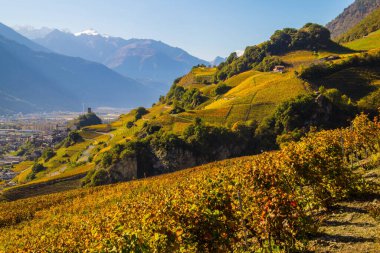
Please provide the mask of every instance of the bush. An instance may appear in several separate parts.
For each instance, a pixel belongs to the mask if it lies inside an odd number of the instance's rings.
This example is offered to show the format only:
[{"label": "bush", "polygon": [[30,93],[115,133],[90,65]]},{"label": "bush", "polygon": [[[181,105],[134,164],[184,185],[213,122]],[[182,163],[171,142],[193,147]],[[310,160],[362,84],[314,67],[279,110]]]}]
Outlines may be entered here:
[{"label": "bush", "polygon": [[35,163],[32,168],[32,172],[35,173],[35,174],[40,172],[46,170],[46,169],[43,165],[39,163]]},{"label": "bush", "polygon": [[134,122],[133,121],[129,121],[128,123],[127,121],[126,128],[128,128],[129,129],[133,127],[134,126]]},{"label": "bush", "polygon": [[135,111],[135,121],[136,121],[142,118],[142,116],[148,114],[149,112],[146,108],[142,107],[138,107]]},{"label": "bush", "polygon": [[264,58],[259,64],[255,65],[254,69],[260,71],[265,72],[269,72],[273,70],[275,66],[280,65],[285,65],[285,63],[281,61],[282,60],[278,57],[274,56],[268,56]]},{"label": "bush", "polygon": [[69,133],[68,137],[63,141],[63,145],[64,147],[68,147],[73,145],[77,143],[83,142],[84,140],[80,134],[77,131],[73,131]]},{"label": "bush", "polygon": [[226,93],[231,89],[231,87],[224,83],[222,83],[218,84],[215,88],[214,93],[216,96],[225,94]]},{"label": "bush", "polygon": [[101,163],[104,169],[105,168],[106,168],[110,166],[113,162],[113,157],[111,153],[107,152],[106,154],[105,152],[102,158]]},{"label": "bush", "polygon": [[110,179],[109,172],[104,169],[98,169],[100,170],[96,170],[92,176],[91,181],[91,185],[93,186],[97,186],[104,185],[110,183],[111,180]]},{"label": "bush", "polygon": [[186,110],[181,107],[176,103],[175,102],[174,107],[172,110],[170,110],[169,114],[178,114],[184,112],[186,112],[184,111]]},{"label": "bush", "polygon": [[43,151],[42,156],[42,157],[45,161],[46,162],[50,160],[50,159],[56,155],[56,154],[53,149],[49,148],[47,148]]},{"label": "bush", "polygon": [[26,178],[28,180],[32,180],[36,178],[36,174],[45,170],[46,170],[46,166],[45,168],[42,164],[38,163],[34,163],[34,165],[33,165],[31,173],[28,174]]},{"label": "bush", "polygon": [[191,89],[185,89],[184,87],[173,84],[166,97],[165,98],[165,102],[168,104],[175,104],[185,109],[193,109],[195,108],[207,100],[207,97],[203,96],[202,92],[198,89],[193,88]]}]

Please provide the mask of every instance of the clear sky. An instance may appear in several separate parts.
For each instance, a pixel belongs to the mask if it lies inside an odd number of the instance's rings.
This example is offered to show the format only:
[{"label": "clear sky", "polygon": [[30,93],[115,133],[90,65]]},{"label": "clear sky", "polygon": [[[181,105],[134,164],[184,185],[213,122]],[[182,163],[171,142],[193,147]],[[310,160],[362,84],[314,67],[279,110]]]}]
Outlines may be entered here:
[{"label": "clear sky", "polygon": [[248,45],[252,45],[267,40],[274,31],[286,27],[298,28],[309,21],[324,25],[335,17],[355,0],[0,0],[0,21],[8,26],[23,25],[29,25],[39,28],[43,26],[68,30],[76,32],[91,28],[101,33],[127,38],[148,38],[160,40],[173,46],[179,47],[198,57],[208,60],[212,59],[216,56],[227,56],[233,51],[243,49]]}]

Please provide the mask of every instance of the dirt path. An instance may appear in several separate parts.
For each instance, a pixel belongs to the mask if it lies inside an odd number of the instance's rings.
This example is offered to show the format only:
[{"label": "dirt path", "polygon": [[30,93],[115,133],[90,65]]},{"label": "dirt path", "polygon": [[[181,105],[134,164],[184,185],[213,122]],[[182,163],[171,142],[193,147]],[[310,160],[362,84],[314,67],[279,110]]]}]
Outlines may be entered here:
[{"label": "dirt path", "polygon": [[86,150],[83,151],[81,156],[78,160],[78,162],[88,162],[89,157],[91,153],[91,151],[96,147],[93,145],[89,145]]},{"label": "dirt path", "polygon": [[[78,160],[78,162],[88,162],[88,160],[91,154],[91,152],[95,147],[95,145],[92,145],[92,144],[88,146],[86,150],[83,151],[81,156]],[[110,133],[96,132],[95,133],[102,135],[106,135],[110,137],[111,138],[107,141],[109,142],[114,138],[114,134]]]},{"label": "dirt path", "polygon": [[[357,198],[346,201],[340,202],[328,213],[322,218],[321,226],[318,231],[318,235],[310,242],[310,251],[315,252],[351,252],[358,253],[367,252],[376,253],[380,252],[380,220],[373,217],[369,214],[368,208],[372,205],[380,205],[380,196],[379,192],[374,192],[373,196],[366,196],[366,198]],[[371,181],[380,182],[380,169],[378,169],[368,173],[368,174]]]}]

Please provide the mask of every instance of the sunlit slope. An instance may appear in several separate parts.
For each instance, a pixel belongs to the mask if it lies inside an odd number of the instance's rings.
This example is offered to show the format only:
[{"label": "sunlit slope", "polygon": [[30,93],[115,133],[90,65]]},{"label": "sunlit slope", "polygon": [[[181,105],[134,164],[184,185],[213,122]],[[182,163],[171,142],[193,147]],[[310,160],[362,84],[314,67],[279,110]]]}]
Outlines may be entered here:
[{"label": "sunlit slope", "polygon": [[[276,104],[285,100],[306,90],[303,82],[295,77],[294,73],[283,73],[285,74],[276,73],[250,72],[253,74],[233,88],[219,99],[206,107],[206,109],[211,109],[225,106],[243,104],[256,104],[269,103]],[[243,76],[246,73],[242,73]]]},{"label": "sunlit slope", "polygon": [[346,43],[343,45],[351,49],[356,50],[364,50],[364,51],[376,49],[380,49],[380,30],[377,31],[372,33],[360,39],[352,41],[352,42]]},{"label": "sunlit slope", "polygon": [[177,85],[182,86],[187,89],[198,89],[208,100],[191,110],[176,114],[170,113],[175,105],[159,102],[149,109],[147,113],[137,120],[135,118],[135,110],[121,116],[113,123],[86,127],[79,132],[85,141],[66,147],[62,147],[55,151],[56,155],[48,161],[39,160],[48,170],[36,174],[36,178],[28,182],[27,178],[31,171],[32,163],[22,164],[22,169],[17,169],[20,175],[14,180],[19,183],[35,183],[48,181],[80,174],[93,168],[101,161],[103,154],[116,145],[137,139],[140,132],[148,125],[159,125],[163,131],[181,135],[188,126],[193,123],[195,118],[200,118],[208,124],[231,127],[235,123],[241,121],[255,121],[259,123],[264,119],[272,115],[278,105],[296,96],[313,92],[321,84],[329,88],[336,87],[357,102],[371,92],[360,87],[372,89],[378,87],[378,70],[359,69],[355,70],[344,70],[327,77],[320,81],[314,86],[297,77],[297,72],[310,65],[320,63],[322,58],[331,55],[339,55],[340,59],[334,61],[339,62],[356,53],[352,52],[343,54],[328,52],[315,52],[303,50],[290,52],[280,57],[286,65],[286,73],[261,72],[253,70],[247,71],[234,76],[224,81],[231,89],[222,95],[215,95],[214,91],[217,85],[210,82],[217,70],[216,68],[198,67],[193,68],[189,74],[177,80]]}]

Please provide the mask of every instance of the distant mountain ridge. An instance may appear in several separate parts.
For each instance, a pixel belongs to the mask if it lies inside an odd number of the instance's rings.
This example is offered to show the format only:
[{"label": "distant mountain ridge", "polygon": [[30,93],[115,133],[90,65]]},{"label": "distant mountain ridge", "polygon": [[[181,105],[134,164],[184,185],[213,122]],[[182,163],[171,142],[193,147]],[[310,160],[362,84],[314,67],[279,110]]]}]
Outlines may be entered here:
[{"label": "distant mountain ridge", "polygon": [[225,59],[227,58],[225,58],[218,56],[214,59],[214,60],[210,62],[211,64],[211,66],[217,66],[221,63],[227,60]]},{"label": "distant mountain ridge", "polygon": [[11,28],[1,23],[0,24],[0,35],[4,36],[4,37],[14,41],[22,45],[26,46],[31,49],[36,51],[51,52],[48,49],[28,39],[20,34],[16,32]]},{"label": "distant mountain ridge", "polygon": [[92,29],[86,30],[82,32],[73,34],[55,29],[44,37],[35,39],[35,42],[55,52],[69,56],[77,57],[101,63],[123,75],[139,80],[150,83],[161,83],[165,91],[172,83],[174,79],[185,74],[194,66],[200,64],[208,65],[211,63],[193,56],[180,48],[170,46],[160,41],[149,39],[127,39],[102,35]]},{"label": "distant mountain ridge", "polygon": [[49,33],[53,31],[53,29],[47,27],[35,28],[31,26],[23,25],[25,26],[15,26],[11,28],[13,29],[23,36],[31,40],[44,37]]},{"label": "distant mountain ridge", "polygon": [[136,81],[123,76],[100,64],[77,58],[70,57],[44,51],[44,48],[34,47],[35,43],[27,39],[4,25],[1,25],[0,40],[0,114],[9,114],[21,112],[25,113],[29,112],[63,110],[79,111],[83,102],[94,107],[101,106],[130,108],[142,105],[149,105],[156,100],[159,94]]},{"label": "distant mountain ridge", "polygon": [[380,7],[380,0],[357,0],[348,7],[339,15],[325,26],[331,31],[331,35],[333,39],[334,39],[345,33],[356,25],[369,14],[376,9]]}]

